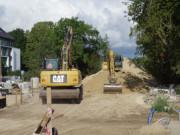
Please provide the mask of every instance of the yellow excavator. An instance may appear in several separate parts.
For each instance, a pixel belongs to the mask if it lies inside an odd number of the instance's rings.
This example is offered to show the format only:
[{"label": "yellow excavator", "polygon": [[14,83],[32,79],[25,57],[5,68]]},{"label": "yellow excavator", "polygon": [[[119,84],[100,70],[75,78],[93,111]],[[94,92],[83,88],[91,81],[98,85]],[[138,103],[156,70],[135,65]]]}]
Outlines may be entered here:
[{"label": "yellow excavator", "polygon": [[[65,38],[61,53],[61,60],[60,60],[57,58],[45,58],[44,63],[44,68],[40,75],[41,79],[40,81],[43,88],[40,92],[40,98],[42,99],[42,103],[45,104],[46,102],[46,89],[47,87],[51,87],[51,93],[52,99],[72,99],[78,104],[81,102],[83,93],[83,85],[81,84],[82,80],[82,76],[80,70],[73,68],[72,61],[72,55],[73,35],[72,28],[70,25],[68,29],[67,35]],[[61,62],[61,67],[60,65]]]},{"label": "yellow excavator", "polygon": [[122,85],[118,84],[116,84],[117,78],[115,76],[115,69],[114,71],[115,67],[115,63],[114,59],[113,50],[110,50],[109,55],[109,59],[107,63],[108,63],[109,72],[108,81],[109,79],[109,84],[104,84],[104,93],[122,93]]},{"label": "yellow excavator", "polygon": [[[121,72],[123,67],[122,63],[123,59],[124,58],[120,55],[116,55],[118,56],[114,56],[114,71],[117,72]],[[104,71],[108,71],[109,69],[109,65],[110,65],[109,61],[106,61],[102,63],[102,70]]]},{"label": "yellow excavator", "polygon": [[114,71],[119,72],[121,72],[123,67],[122,63],[123,59],[124,58],[120,55],[116,55],[118,56],[114,56]]},{"label": "yellow excavator", "polygon": [[105,62],[103,62],[102,65],[102,70],[104,71],[108,71],[109,69],[109,62],[107,61]]}]

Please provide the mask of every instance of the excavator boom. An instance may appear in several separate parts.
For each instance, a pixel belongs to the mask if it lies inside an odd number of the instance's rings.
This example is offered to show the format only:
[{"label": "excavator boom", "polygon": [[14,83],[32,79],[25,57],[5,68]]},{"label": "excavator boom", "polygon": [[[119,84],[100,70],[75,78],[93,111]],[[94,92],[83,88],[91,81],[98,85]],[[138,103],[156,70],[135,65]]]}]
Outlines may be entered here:
[{"label": "excavator boom", "polygon": [[64,43],[62,49],[61,57],[62,59],[62,67],[63,71],[67,71],[68,69],[72,67],[72,49],[73,35],[72,28],[70,25],[68,29],[67,36],[65,38]]}]

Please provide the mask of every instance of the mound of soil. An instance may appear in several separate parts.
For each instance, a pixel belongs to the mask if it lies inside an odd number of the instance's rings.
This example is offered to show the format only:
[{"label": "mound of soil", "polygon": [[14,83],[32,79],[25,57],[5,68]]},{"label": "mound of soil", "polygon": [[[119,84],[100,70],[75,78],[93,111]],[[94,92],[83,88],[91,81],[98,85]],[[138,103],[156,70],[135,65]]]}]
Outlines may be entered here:
[{"label": "mound of soil", "polygon": [[148,126],[143,126],[140,130],[140,134],[143,135],[158,135],[156,134],[161,135],[169,135],[170,132],[166,129],[159,123],[153,123],[152,125]]},{"label": "mound of soil", "polygon": [[[124,58],[123,65],[123,71],[121,72],[116,72],[117,81],[116,84],[121,84],[122,86],[122,93],[139,92],[146,92],[152,88],[153,88],[158,85],[153,77],[142,70],[140,69],[131,62],[128,58]],[[107,71],[101,71],[97,73],[90,76],[87,76],[83,81],[84,86],[84,90],[87,92],[93,92],[102,93],[104,84],[109,84],[108,78],[109,74],[109,72]]]}]

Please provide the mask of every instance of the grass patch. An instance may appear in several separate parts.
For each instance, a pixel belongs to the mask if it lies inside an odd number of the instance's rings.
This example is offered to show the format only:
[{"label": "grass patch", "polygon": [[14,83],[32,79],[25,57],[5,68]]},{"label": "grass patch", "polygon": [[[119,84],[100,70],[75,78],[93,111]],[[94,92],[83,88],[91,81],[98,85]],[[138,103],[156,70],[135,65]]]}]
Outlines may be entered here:
[{"label": "grass patch", "polygon": [[173,106],[169,104],[167,98],[164,96],[160,96],[156,98],[155,99],[153,105],[152,103],[152,108],[151,109],[155,108],[157,110],[155,111],[161,112],[174,113],[174,111]]}]

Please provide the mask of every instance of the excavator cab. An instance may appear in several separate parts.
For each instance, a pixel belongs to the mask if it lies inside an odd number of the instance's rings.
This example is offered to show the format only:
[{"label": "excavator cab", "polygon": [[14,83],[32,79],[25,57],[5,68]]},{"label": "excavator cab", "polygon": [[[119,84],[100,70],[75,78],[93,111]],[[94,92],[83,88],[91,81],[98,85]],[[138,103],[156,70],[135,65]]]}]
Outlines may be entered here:
[{"label": "excavator cab", "polygon": [[117,72],[122,70],[122,57],[120,56],[115,56],[114,59],[114,71],[116,71]]},{"label": "excavator cab", "polygon": [[59,67],[60,67],[59,64],[59,59],[57,58],[45,58],[43,66],[44,64],[44,67],[43,67],[45,71],[53,71],[60,70]]}]

